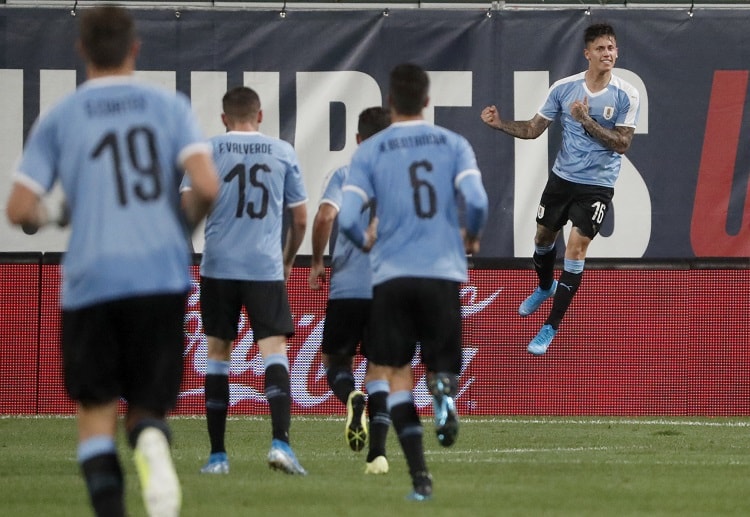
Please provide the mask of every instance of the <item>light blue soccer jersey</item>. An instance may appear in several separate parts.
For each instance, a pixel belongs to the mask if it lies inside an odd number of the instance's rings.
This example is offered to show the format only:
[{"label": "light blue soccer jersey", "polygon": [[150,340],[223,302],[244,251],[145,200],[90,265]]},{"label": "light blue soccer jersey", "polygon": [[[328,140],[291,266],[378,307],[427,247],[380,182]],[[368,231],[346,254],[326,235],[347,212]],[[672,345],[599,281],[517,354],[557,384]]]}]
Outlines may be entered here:
[{"label": "light blue soccer jersey", "polygon": [[379,223],[377,240],[370,253],[374,285],[399,277],[417,277],[461,281],[467,280],[467,264],[458,211],[458,199],[461,192],[468,210],[476,214],[467,226],[472,234],[477,235],[486,222],[487,200],[473,149],[464,137],[446,129],[420,120],[395,123],[363,142],[354,154],[344,192],[344,205],[339,216],[340,227],[350,239],[361,244],[363,228],[357,212],[363,203],[376,200]]},{"label": "light blue soccer jersey", "polygon": [[[262,281],[284,281],[282,229],[284,208],[303,204],[308,200],[296,154],[292,146],[285,141],[255,132],[231,131],[211,139],[214,159],[220,176],[220,192],[206,221],[204,251],[202,256],[201,275],[211,278]],[[190,188],[187,178],[183,183],[184,188]]]},{"label": "light blue soccer jersey", "polygon": [[[362,299],[372,299],[371,267],[369,256],[356,247],[353,242],[344,236],[340,230],[336,237],[331,267],[331,275],[329,291],[329,299],[357,298]],[[335,207],[338,212],[341,208],[343,199],[343,187],[350,167],[344,166],[331,172],[325,180],[320,203],[327,203]],[[371,213],[369,207],[361,211],[362,225],[366,227],[369,223]]]},{"label": "light blue soccer jersey", "polygon": [[588,97],[589,115],[605,128],[612,129],[616,126],[636,127],[639,111],[639,92],[631,85],[614,74],[606,89],[592,94],[585,85],[585,71],[559,80],[551,86],[546,100],[537,113],[548,120],[554,120],[559,114],[563,130],[562,145],[552,169],[559,176],[574,183],[613,187],[618,177],[621,163],[621,154],[607,148],[586,132],[581,123],[575,120],[570,113],[570,106],[575,100],[583,101],[584,97]]},{"label": "light blue soccer jersey", "polygon": [[135,296],[186,292],[189,287],[190,248],[180,213],[178,186],[183,173],[183,160],[195,152],[210,152],[185,96],[139,82],[131,77],[112,77],[87,81],[34,123],[14,177],[40,195],[50,190],[59,179],[71,212],[72,233],[63,261],[62,308],[75,309],[106,301]]}]

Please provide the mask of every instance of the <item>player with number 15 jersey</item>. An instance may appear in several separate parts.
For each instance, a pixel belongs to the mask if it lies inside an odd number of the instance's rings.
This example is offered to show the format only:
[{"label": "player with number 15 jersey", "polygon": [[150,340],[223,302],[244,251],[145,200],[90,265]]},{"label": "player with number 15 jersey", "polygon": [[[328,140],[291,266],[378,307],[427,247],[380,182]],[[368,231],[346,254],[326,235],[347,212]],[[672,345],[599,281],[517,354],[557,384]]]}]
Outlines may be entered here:
[{"label": "player with number 15 jersey", "polygon": [[[282,228],[284,207],[292,208],[306,203],[307,196],[296,153],[288,142],[253,131],[230,131],[210,139],[221,185],[219,196],[206,222],[204,250],[200,275],[220,279],[263,281],[284,281],[282,254]],[[183,184],[183,189],[190,185],[187,177]]]}]

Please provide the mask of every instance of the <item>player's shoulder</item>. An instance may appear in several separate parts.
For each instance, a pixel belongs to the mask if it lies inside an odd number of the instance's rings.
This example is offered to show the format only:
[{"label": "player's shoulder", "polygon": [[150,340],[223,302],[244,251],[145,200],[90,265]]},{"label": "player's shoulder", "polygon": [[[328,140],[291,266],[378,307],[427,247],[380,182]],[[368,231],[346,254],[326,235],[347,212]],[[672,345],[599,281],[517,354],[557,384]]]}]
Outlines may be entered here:
[{"label": "player's shoulder", "polygon": [[550,90],[567,89],[579,87],[585,82],[585,71],[570,75],[557,80],[551,85]]},{"label": "player's shoulder", "polygon": [[330,170],[326,176],[326,181],[333,180],[345,180],[348,174],[349,170],[349,165],[347,164]]},{"label": "player's shoulder", "polygon": [[459,149],[465,147],[473,148],[472,147],[469,141],[464,135],[446,127],[438,125],[432,125],[434,133],[438,138],[440,142],[451,147],[453,149]]},{"label": "player's shoulder", "polygon": [[363,161],[368,162],[376,158],[376,157],[384,147],[388,137],[386,133],[392,128],[388,127],[371,136],[360,143],[353,153],[351,163],[356,164],[362,163]]},{"label": "player's shoulder", "polygon": [[335,168],[329,170],[324,177],[323,184],[323,191],[325,191],[328,185],[337,183],[342,183],[346,178],[348,174],[349,169],[349,165],[345,165]]},{"label": "player's shoulder", "polygon": [[297,153],[293,145],[289,142],[280,138],[275,137],[259,133],[259,137],[263,139],[265,142],[270,144],[279,151],[281,155],[292,159],[296,161],[297,159]]},{"label": "player's shoulder", "polygon": [[610,84],[617,89],[625,93],[630,98],[639,99],[640,95],[638,89],[632,84],[623,78],[619,75],[613,74],[611,79]]}]

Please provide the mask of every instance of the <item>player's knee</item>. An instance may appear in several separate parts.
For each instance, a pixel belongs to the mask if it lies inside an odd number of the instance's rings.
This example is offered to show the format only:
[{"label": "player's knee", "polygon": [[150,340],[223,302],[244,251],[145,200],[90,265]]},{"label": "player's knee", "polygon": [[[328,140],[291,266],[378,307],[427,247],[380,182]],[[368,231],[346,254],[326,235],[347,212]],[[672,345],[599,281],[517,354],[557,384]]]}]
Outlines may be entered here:
[{"label": "player's knee", "polygon": [[323,362],[326,369],[331,370],[351,369],[353,360],[352,356],[341,354],[325,354],[323,357]]}]

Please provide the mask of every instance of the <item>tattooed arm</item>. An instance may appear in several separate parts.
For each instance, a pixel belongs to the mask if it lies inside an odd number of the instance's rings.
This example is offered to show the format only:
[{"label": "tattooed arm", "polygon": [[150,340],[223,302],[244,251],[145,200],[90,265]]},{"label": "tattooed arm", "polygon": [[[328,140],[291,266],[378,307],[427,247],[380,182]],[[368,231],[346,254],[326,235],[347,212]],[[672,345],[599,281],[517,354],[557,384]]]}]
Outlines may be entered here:
[{"label": "tattooed arm", "polygon": [[631,144],[635,129],[631,127],[617,126],[612,129],[605,128],[599,124],[589,115],[588,106],[588,99],[586,98],[582,101],[575,101],[571,106],[571,114],[577,121],[581,123],[589,135],[598,140],[606,147],[618,153],[623,154],[628,150]]},{"label": "tattooed arm", "polygon": [[534,139],[541,135],[549,126],[553,122],[537,114],[532,119],[525,121],[505,121],[500,118],[499,110],[494,106],[488,106],[481,112],[481,118],[484,123],[493,128],[504,132],[514,137],[524,139]]}]

